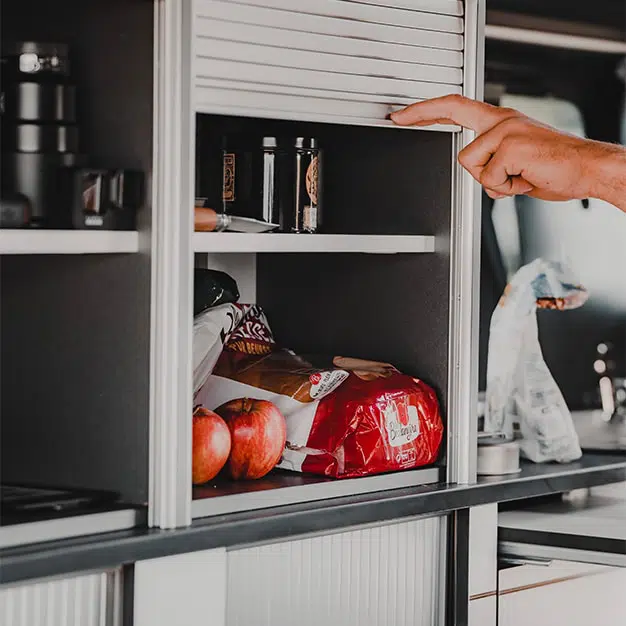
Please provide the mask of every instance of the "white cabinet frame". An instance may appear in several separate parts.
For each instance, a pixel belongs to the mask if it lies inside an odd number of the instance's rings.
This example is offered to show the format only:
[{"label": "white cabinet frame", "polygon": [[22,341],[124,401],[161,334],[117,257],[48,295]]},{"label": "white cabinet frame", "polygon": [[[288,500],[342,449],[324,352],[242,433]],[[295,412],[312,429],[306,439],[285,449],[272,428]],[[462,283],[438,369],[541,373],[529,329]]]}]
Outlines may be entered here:
[{"label": "white cabinet frame", "polygon": [[[157,0],[155,4],[155,79],[154,180],[153,185],[154,227],[153,231],[151,407],[150,435],[151,449],[149,524],[163,528],[181,527],[191,524],[191,423],[192,399],[191,370],[193,233],[195,105],[194,100],[194,36],[193,3],[189,0]],[[475,479],[479,261],[480,245],[480,190],[474,181],[456,165],[452,189],[452,233],[450,245],[451,262],[448,438],[448,482],[470,483]],[[470,97],[482,97],[485,0],[466,0],[464,22],[465,35],[463,93]],[[471,132],[455,133],[453,156],[455,160],[459,150],[473,138]]]}]

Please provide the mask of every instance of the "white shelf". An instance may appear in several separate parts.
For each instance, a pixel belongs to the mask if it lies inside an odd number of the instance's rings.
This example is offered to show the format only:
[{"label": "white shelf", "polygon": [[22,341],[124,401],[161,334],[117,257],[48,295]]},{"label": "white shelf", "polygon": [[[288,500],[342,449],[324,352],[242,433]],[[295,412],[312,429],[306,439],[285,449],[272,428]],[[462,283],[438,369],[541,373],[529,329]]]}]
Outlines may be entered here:
[{"label": "white shelf", "polygon": [[435,237],[423,235],[349,235],[317,234],[275,234],[269,233],[255,234],[233,233],[204,233],[196,232],[193,240],[195,252],[220,253],[261,253],[266,252],[299,253],[314,253],[323,252],[381,254],[412,253],[431,253],[435,251]]},{"label": "white shelf", "polygon": [[136,253],[139,249],[139,239],[137,231],[72,230],[47,230],[8,229],[0,231],[0,254],[94,254],[117,253]]}]

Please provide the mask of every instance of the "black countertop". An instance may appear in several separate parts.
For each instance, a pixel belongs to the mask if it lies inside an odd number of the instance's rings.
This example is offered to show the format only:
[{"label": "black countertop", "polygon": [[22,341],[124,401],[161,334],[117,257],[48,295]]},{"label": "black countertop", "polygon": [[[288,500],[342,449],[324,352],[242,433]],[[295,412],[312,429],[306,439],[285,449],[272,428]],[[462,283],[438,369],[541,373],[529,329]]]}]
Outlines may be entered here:
[{"label": "black countertop", "polygon": [[141,528],[5,549],[0,551],[0,583],[5,583],[81,571],[108,568],[141,560],[194,551],[225,547],[231,549],[240,546],[344,529],[365,524],[380,523],[420,516],[446,514],[453,511],[491,502],[503,502],[536,497],[587,487],[626,481],[626,454],[586,454],[580,461],[564,465],[537,465],[524,463],[521,473],[506,477],[483,479],[472,485],[438,484],[399,489],[218,516],[197,520],[189,527],[170,531]]}]

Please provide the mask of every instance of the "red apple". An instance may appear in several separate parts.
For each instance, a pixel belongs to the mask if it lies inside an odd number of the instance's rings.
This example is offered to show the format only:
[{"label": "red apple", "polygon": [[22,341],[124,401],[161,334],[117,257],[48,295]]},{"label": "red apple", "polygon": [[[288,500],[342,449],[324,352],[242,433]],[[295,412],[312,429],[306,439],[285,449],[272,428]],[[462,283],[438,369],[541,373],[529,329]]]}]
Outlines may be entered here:
[{"label": "red apple", "polygon": [[280,459],[286,442],[286,425],[285,418],[277,407],[270,401],[241,398],[227,402],[215,410],[224,419],[230,430],[232,443],[228,464],[230,474],[234,480],[261,478],[274,468]]},{"label": "red apple", "polygon": [[192,466],[192,478],[193,484],[202,484],[214,478],[224,466],[228,458],[231,448],[231,437],[229,428],[219,415],[202,407],[198,407],[193,413]]}]

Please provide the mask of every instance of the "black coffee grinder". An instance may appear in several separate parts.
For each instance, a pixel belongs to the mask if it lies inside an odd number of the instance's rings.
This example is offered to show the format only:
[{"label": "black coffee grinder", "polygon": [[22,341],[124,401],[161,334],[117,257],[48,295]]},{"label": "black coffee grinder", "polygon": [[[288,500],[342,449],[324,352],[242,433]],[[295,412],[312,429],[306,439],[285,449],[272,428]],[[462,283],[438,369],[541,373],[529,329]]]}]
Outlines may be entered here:
[{"label": "black coffee grinder", "polygon": [[71,210],[59,184],[59,169],[79,165],[79,135],[76,117],[76,89],[71,79],[67,45],[24,42],[11,45],[3,52],[1,74],[2,106],[2,154],[1,177],[2,207],[0,214],[0,226],[4,228],[28,227],[41,228],[71,228]]}]

